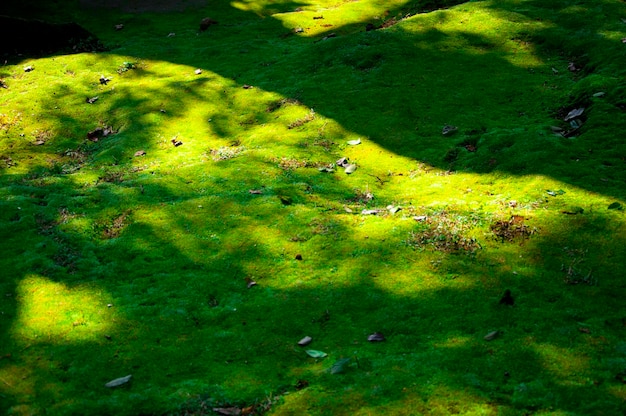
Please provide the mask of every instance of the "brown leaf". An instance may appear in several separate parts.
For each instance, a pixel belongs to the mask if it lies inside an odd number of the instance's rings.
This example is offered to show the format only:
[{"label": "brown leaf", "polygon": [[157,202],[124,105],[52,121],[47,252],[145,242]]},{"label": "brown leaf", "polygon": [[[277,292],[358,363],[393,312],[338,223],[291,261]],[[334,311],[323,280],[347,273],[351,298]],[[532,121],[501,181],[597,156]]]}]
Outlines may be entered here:
[{"label": "brown leaf", "polygon": [[249,406],[241,409],[241,414],[242,416],[246,415],[250,415],[254,413],[255,409],[255,406],[253,405],[254,406]]},{"label": "brown leaf", "polygon": [[256,189],[250,189],[249,192],[251,194],[262,194],[262,190]]},{"label": "brown leaf", "polygon": [[144,150],[140,150],[134,153],[134,155],[135,157],[144,156],[146,155],[146,152]]},{"label": "brown leaf", "polygon": [[296,390],[301,390],[309,386],[309,382],[306,380],[298,380],[295,386]]},{"label": "brown leaf", "polygon": [[218,22],[208,17],[207,17],[203,19],[202,20],[200,24],[200,31],[204,31],[208,29],[210,26],[219,24]]},{"label": "brown leaf", "polygon": [[376,332],[368,336],[367,340],[371,342],[381,342],[386,340],[385,336],[382,334],[378,332]]},{"label": "brown leaf", "polygon": [[236,407],[230,407],[226,408],[213,408],[213,411],[221,415],[232,416],[237,416],[242,414],[242,410],[240,408]]}]

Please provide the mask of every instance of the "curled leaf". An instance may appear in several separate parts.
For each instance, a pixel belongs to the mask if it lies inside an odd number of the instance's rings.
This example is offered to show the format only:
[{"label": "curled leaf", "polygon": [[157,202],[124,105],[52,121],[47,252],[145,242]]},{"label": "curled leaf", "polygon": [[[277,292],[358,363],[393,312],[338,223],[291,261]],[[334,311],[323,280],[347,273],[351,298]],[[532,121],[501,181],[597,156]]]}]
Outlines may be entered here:
[{"label": "curled leaf", "polygon": [[126,375],[128,376],[118,378],[110,381],[104,385],[106,386],[104,387],[112,388],[117,387],[123,385],[127,383],[131,380],[132,376],[133,375]]},{"label": "curled leaf", "polygon": [[500,335],[500,331],[496,330],[497,331],[493,331],[484,336],[484,338],[486,341],[490,341],[495,339],[496,338]]},{"label": "curled leaf", "polygon": [[313,358],[323,358],[327,356],[327,353],[321,351],[313,350],[305,350],[306,354]]},{"label": "curled leaf", "polygon": [[311,343],[312,342],[312,338],[310,336],[306,336],[299,341],[298,340],[298,345],[301,346],[305,346]]},{"label": "curled leaf", "polygon": [[337,361],[333,364],[330,370],[331,374],[336,374],[340,373],[344,371],[347,364],[351,362],[351,358],[347,357],[349,358],[344,358]]},{"label": "curled leaf", "polygon": [[378,332],[376,332],[368,336],[367,340],[371,342],[381,342],[386,340],[385,336],[382,334]]},{"label": "curled leaf", "polygon": [[577,108],[572,110],[568,113],[564,119],[564,121],[568,121],[580,116],[581,115],[582,115],[585,110],[584,106],[580,108]]},{"label": "curled leaf", "polygon": [[342,167],[346,167],[349,163],[347,158],[345,157],[343,157],[336,161],[336,165]]},{"label": "curled leaf", "polygon": [[212,410],[217,413],[221,415],[232,416],[238,416],[242,414],[242,410],[240,408],[236,407],[229,407],[227,408],[213,408]]},{"label": "curled leaf", "polygon": [[357,169],[357,165],[355,164],[347,164],[349,165],[345,166],[345,172],[346,174],[350,174],[356,171]]},{"label": "curled leaf", "polygon": [[458,127],[450,125],[445,125],[442,130],[442,134],[445,136],[448,136],[453,134],[457,132],[458,131]]}]

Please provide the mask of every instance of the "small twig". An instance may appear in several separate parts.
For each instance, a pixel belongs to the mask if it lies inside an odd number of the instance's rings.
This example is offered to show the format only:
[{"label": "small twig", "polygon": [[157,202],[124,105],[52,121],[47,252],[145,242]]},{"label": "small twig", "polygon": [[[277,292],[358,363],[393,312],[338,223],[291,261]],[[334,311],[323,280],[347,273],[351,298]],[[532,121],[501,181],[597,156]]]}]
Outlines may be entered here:
[{"label": "small twig", "polygon": [[375,175],[369,174],[367,174],[367,175],[372,177],[376,179],[381,185],[381,186],[385,184],[385,180],[384,182],[382,179]]}]

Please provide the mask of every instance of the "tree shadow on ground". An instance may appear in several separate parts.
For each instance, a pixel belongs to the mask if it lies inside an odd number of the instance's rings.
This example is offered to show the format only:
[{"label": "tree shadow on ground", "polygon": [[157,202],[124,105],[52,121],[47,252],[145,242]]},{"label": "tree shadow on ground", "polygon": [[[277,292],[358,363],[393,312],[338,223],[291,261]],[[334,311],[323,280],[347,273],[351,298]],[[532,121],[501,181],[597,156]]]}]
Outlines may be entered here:
[{"label": "tree shadow on ground", "polygon": [[[624,257],[622,241],[606,242],[612,260],[594,272],[603,278],[599,285],[569,282],[568,266],[575,265],[583,279],[587,271],[575,256],[584,257],[584,231],[611,224],[612,212],[562,218],[567,225],[552,233],[548,229],[526,243],[527,258],[508,265],[510,245],[472,256],[413,250],[398,235],[386,244],[383,238],[364,238],[348,229],[354,217],[347,214],[332,222],[321,214],[319,223],[300,224],[298,215],[314,198],[307,192],[298,193],[295,204],[283,205],[274,193],[258,198],[246,191],[262,182],[245,168],[245,158],[213,166],[209,176],[188,184],[183,170],[166,173],[181,180],[161,184],[148,168],[132,173],[127,139],[151,152],[164,149],[153,137],[158,128],[149,118],[140,118],[116,139],[89,144],[104,172],[96,184],[73,183],[72,177],[44,169],[13,178],[4,216],[22,212],[2,234],[7,242],[28,237],[33,243],[31,251],[7,253],[2,268],[16,272],[2,282],[11,305],[3,305],[2,346],[2,392],[10,405],[32,411],[33,396],[48,411],[158,414],[172,402],[189,401],[189,395],[206,396],[205,403],[247,405],[267,395],[292,392],[283,400],[312,414],[328,411],[327,403],[341,401],[348,413],[385,407],[407,412],[470,412],[471,402],[490,405],[492,412],[546,409],[590,413],[599,408],[618,414],[625,410],[614,380],[616,365],[625,361],[623,346],[609,343],[622,333],[620,303],[614,288],[621,284],[615,272]],[[450,167],[427,148],[438,148],[439,135],[414,130],[413,118],[427,118],[431,106],[458,107],[458,99],[438,95],[437,86],[445,69],[426,45],[444,44],[449,35],[436,30],[408,39],[400,29],[388,34],[377,32],[356,35],[340,58],[333,38],[319,43],[291,38],[287,42],[311,42],[311,49],[296,58],[277,58],[273,65],[292,64],[293,79],[283,79],[283,71],[257,71],[260,56],[267,56],[277,45],[262,41],[244,45],[247,52],[216,50],[218,62],[186,58],[182,46],[174,62],[209,69],[230,78],[296,99],[396,153],[445,169]],[[65,316],[67,332],[57,333],[27,326],[21,319],[25,307],[36,300],[25,283],[33,275],[66,288],[93,291],[101,305],[83,320]],[[458,118],[428,120],[427,127],[458,123],[481,131],[480,100],[507,100],[517,90],[511,87],[526,69],[515,69],[500,57],[504,90],[496,90],[484,80],[484,97],[460,106],[471,109]],[[384,67],[385,56],[367,56],[368,46],[389,43],[388,53],[403,55],[408,67]],[[477,71],[495,56],[453,51],[464,72]],[[293,344],[305,333],[316,339],[312,347],[331,354],[325,362],[312,360]],[[105,109],[146,107],[145,100],[129,91],[112,98]],[[172,83],[168,89],[151,91],[153,103],[165,101],[174,108],[183,108],[173,92],[187,87]],[[126,389],[101,393],[104,382],[127,373],[134,374],[133,384]],[[397,71],[398,84],[384,86],[389,92],[381,101],[375,71]],[[425,78],[414,84],[402,76],[418,58],[428,67]],[[470,49],[497,50],[487,39],[459,31]],[[512,308],[497,304],[502,291],[513,286],[518,303]],[[340,358],[351,358],[344,374],[329,374],[328,368]],[[66,381],[81,378],[88,392],[78,397]],[[312,180],[297,171],[284,180],[285,186]],[[111,323],[93,339],[80,337],[101,322]],[[388,337],[385,343],[366,343],[367,335],[378,330]],[[276,35],[286,31],[278,22],[268,22],[262,31]],[[315,66],[336,68],[335,76],[327,78],[315,74]],[[309,83],[298,82],[297,67],[314,73]],[[589,297],[603,297],[606,309],[580,301]],[[331,244],[339,237],[353,250],[334,251]],[[397,251],[416,262],[414,266],[394,262]],[[499,339],[487,342],[482,337],[492,329],[503,332]],[[161,210],[161,218],[149,220],[140,216],[154,208]],[[563,285],[543,290],[545,280],[564,279]],[[336,200],[318,201],[335,216]],[[229,139],[226,121],[212,131]],[[204,100],[212,95],[189,86],[189,92]],[[456,80],[460,96],[469,96],[462,78]],[[257,267],[257,258],[272,258],[272,266]],[[431,380],[428,385],[415,385],[416,374]],[[346,91],[345,83],[356,85],[344,98],[334,92]],[[368,327],[353,325],[365,316],[371,316]],[[98,199],[115,212],[92,207]],[[591,324],[591,333],[580,332],[580,322]],[[292,240],[301,233],[315,244]],[[234,14],[233,20],[249,20],[248,13]],[[364,404],[359,389],[373,392]],[[17,266],[10,264],[17,257],[31,258]],[[245,170],[233,179],[233,165]],[[115,223],[128,210],[129,220]],[[126,178],[108,174],[121,169]],[[471,312],[460,317],[458,305]],[[208,224],[201,236],[192,232]],[[529,172],[510,166],[510,173]],[[158,53],[141,58],[164,59]],[[310,387],[297,391],[303,379]],[[602,264],[601,259],[585,259],[589,263]],[[208,45],[203,53],[222,48]],[[174,110],[159,117],[176,117]],[[243,214],[229,219],[228,211]],[[388,355],[386,349],[405,352]],[[414,98],[426,95],[427,103]],[[235,108],[232,118],[244,111]]]}]

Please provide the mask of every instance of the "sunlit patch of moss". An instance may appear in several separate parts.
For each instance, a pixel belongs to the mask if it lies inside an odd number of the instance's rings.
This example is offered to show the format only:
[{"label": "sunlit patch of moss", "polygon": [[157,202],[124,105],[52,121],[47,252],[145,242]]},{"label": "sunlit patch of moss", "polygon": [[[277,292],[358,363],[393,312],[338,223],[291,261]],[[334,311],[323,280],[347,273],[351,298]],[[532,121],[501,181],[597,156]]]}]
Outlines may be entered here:
[{"label": "sunlit patch of moss", "polygon": [[39,275],[29,275],[22,279],[17,290],[18,309],[17,318],[12,330],[12,335],[18,339],[24,344],[28,344],[41,342],[61,344],[90,341],[100,338],[108,331],[115,327],[116,311],[107,306],[110,301],[107,294],[96,288],[84,285],[71,288],[61,283],[57,283]]}]

